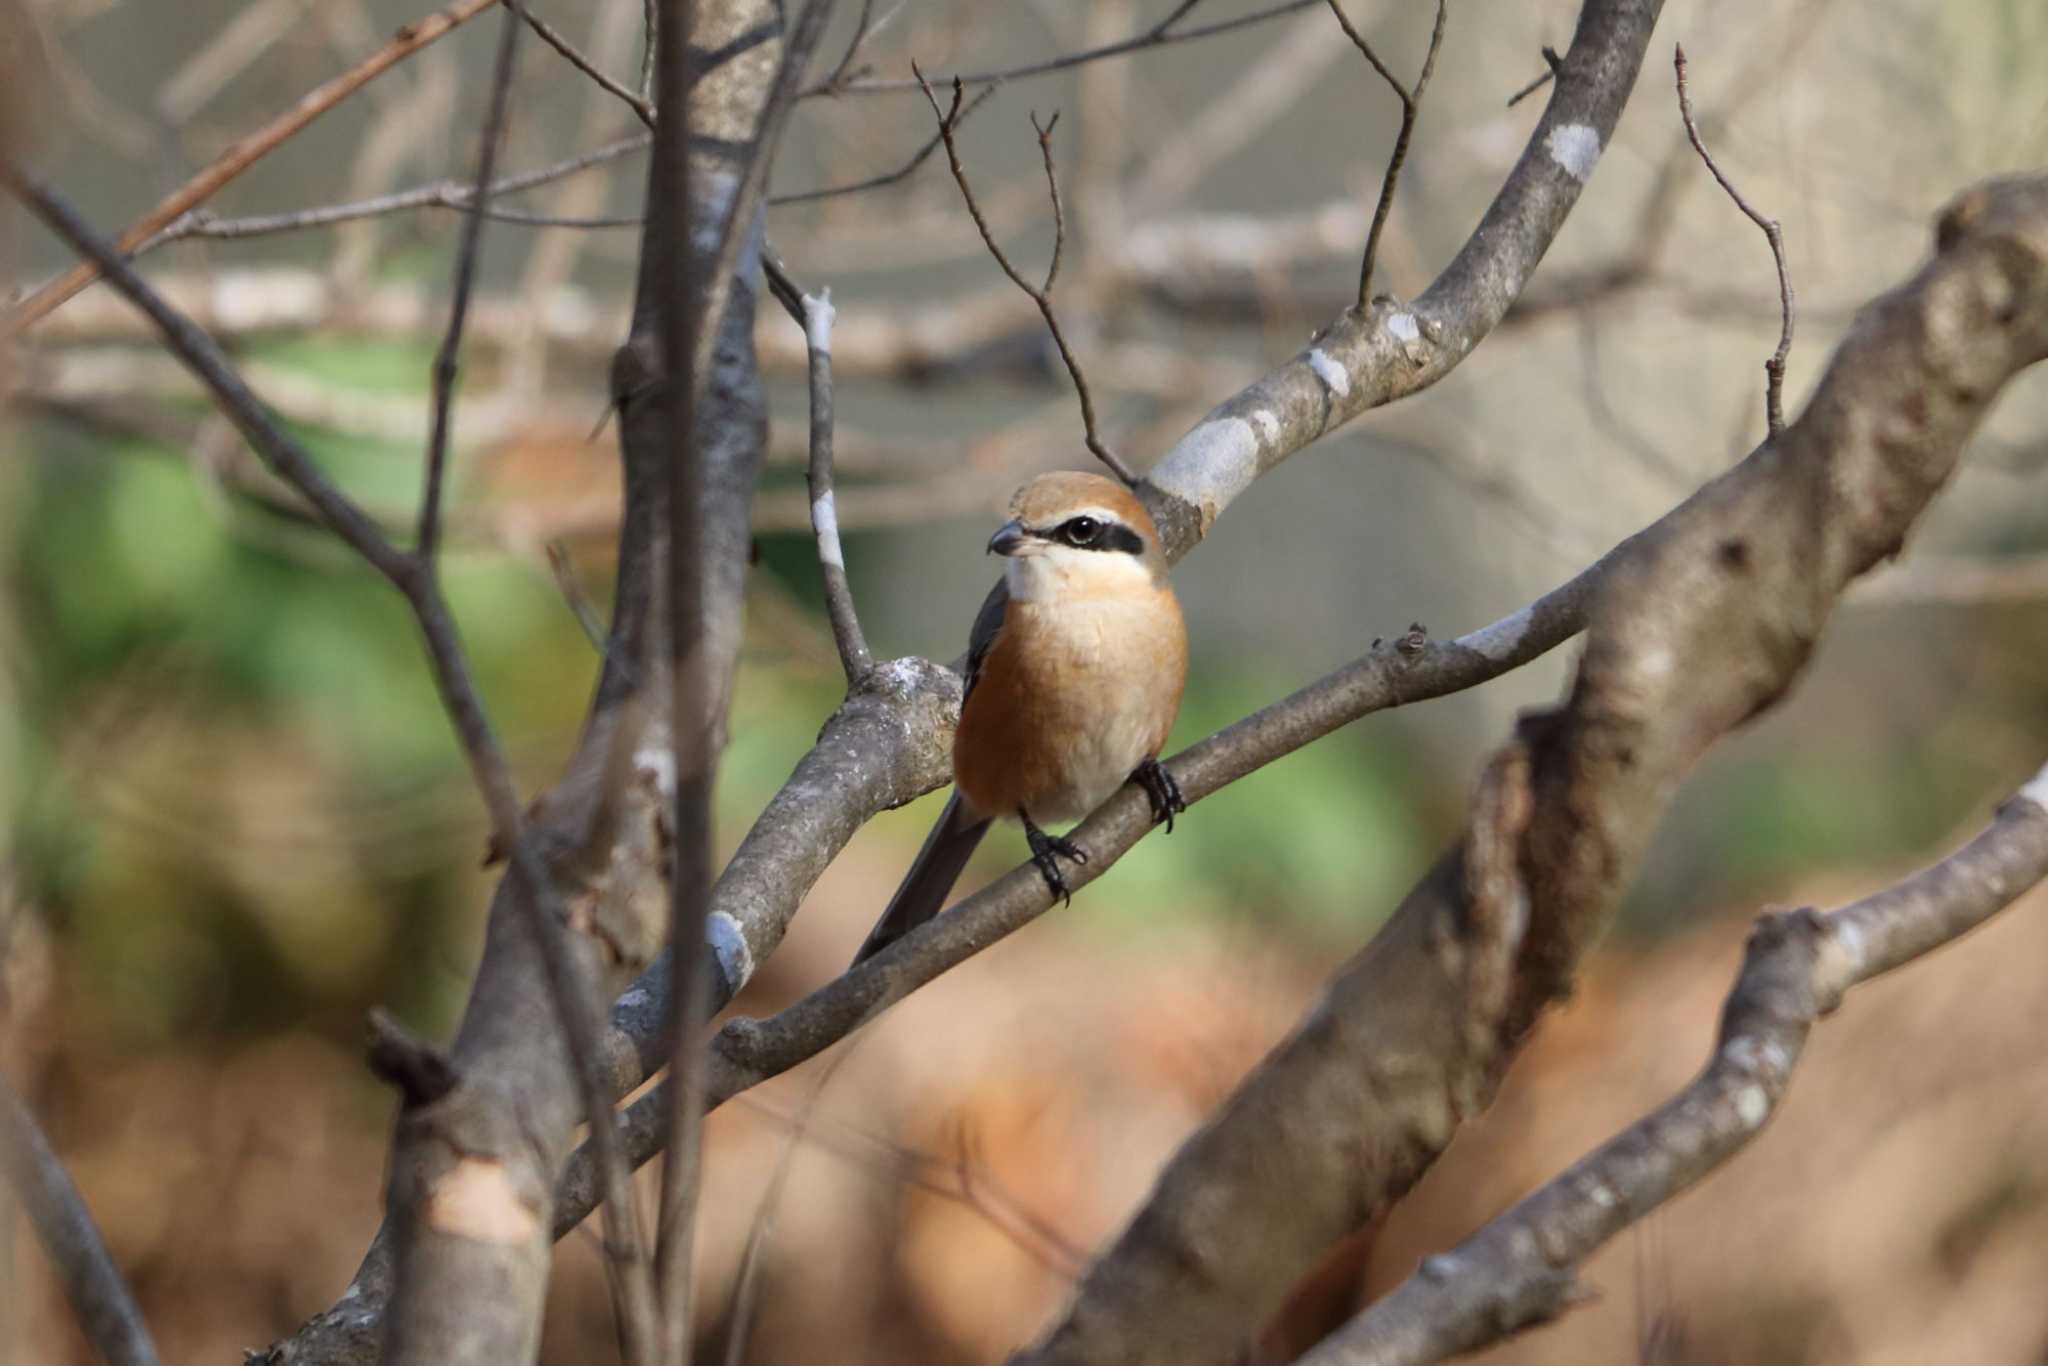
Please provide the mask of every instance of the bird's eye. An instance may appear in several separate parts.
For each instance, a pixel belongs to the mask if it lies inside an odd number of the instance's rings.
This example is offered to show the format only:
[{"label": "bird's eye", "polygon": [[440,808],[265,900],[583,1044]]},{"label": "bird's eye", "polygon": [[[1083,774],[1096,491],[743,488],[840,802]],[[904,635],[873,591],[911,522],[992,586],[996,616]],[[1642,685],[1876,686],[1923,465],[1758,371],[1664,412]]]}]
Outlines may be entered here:
[{"label": "bird's eye", "polygon": [[1063,536],[1069,543],[1078,547],[1087,545],[1095,539],[1101,530],[1101,524],[1093,517],[1081,516],[1070,519],[1064,523],[1061,529]]}]

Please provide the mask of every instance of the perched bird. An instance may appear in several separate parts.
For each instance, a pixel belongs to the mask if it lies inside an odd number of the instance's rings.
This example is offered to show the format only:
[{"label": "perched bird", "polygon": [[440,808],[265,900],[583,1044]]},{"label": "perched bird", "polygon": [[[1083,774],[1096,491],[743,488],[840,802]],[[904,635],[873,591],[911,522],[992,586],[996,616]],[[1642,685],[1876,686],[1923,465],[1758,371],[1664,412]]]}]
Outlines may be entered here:
[{"label": "perched bird", "polygon": [[1055,896],[1071,898],[1058,858],[1085,862],[1085,851],[1042,827],[1079,821],[1130,780],[1148,793],[1155,819],[1167,822],[1186,807],[1177,785],[1156,760],[1176,718],[1187,675],[1185,626],[1153,521],[1135,496],[1113,479],[1089,473],[1052,472],[1029,481],[1010,500],[1011,518],[992,535],[987,551],[1005,557],[1005,592],[992,593],[971,633],[962,712],[953,747],[954,794],[892,900],[854,960],[859,962],[935,915],[993,818],[1021,820],[1037,867]]}]

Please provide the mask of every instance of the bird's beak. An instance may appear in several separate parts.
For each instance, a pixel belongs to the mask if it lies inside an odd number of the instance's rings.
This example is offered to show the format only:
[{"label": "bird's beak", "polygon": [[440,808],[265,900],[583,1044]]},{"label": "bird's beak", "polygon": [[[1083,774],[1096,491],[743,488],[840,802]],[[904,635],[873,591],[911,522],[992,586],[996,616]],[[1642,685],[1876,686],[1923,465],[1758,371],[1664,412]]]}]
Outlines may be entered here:
[{"label": "bird's beak", "polygon": [[1000,527],[991,538],[987,546],[987,553],[1007,556],[1014,555],[1027,539],[1027,534],[1020,522],[1013,519]]}]

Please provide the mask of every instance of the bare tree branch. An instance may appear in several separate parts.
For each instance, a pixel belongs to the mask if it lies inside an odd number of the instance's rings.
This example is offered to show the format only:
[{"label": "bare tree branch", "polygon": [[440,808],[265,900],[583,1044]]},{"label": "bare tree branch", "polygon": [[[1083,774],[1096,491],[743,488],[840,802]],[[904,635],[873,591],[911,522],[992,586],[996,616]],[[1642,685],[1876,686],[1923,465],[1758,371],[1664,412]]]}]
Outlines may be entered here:
[{"label": "bare tree branch", "polygon": [[[431,565],[438,549],[453,394],[458,372],[460,349],[479,255],[494,165],[506,118],[506,105],[517,49],[518,23],[506,22],[502,27],[469,207],[458,246],[448,324],[432,370],[431,424],[425,460],[425,480],[414,553],[418,559]],[[515,15],[521,12],[516,0],[506,0]]]},{"label": "bare tree branch", "polygon": [[1546,45],[1540,50],[1547,67],[1546,71],[1513,93],[1506,102],[1507,107],[1512,108],[1553,80],[1563,60],[1552,47]]},{"label": "bare tree branch", "polygon": [[[1524,718],[1502,761],[1528,762],[1527,811],[1475,797],[1471,827],[1305,1020],[1170,1163],[1131,1226],[1096,1262],[1064,1319],[1024,1361],[1033,1364],[1231,1361],[1240,1334],[1268,1319],[1292,1284],[1332,1244],[1380,1215],[1421,1176],[1467,1116],[1483,1107],[1540,1013],[1567,991],[1585,948],[1606,925],[1673,789],[1710,745],[1781,700],[1795,682],[1846,585],[1899,548],[2007,380],[2048,355],[2048,178],[1995,183],[1966,192],[1944,213],[1935,258],[1913,279],[1867,308],[1800,418],[1620,551],[1590,609],[1588,644],[1566,705]],[[1514,843],[1508,915],[1487,912],[1474,869],[1503,865],[1487,848],[1503,836]],[[1507,948],[1514,955],[1508,991],[1474,991],[1473,972]]]},{"label": "bare tree branch", "polygon": [[[1501,319],[1577,200],[1633,84],[1657,9],[1654,0],[1591,0],[1552,101],[1475,235],[1415,309],[1340,318],[1305,352],[1216,409],[1176,446],[1141,489],[1175,558],[1198,544],[1233,498],[1260,475],[1350,417],[1441,379]],[[713,1002],[729,1000],[780,941],[805,891],[872,814],[926,792],[943,780],[959,695],[958,677],[926,661],[906,658],[878,666],[844,703],[747,835],[712,889],[707,931],[719,968]],[[991,925],[1043,896],[1043,884],[1012,877],[976,916],[946,915],[829,989],[830,995],[785,1023],[804,1023],[805,1043],[787,1050],[802,1057],[840,1032],[916,984],[905,968],[880,978],[888,964],[917,961],[935,974],[989,942]],[[628,446],[627,515],[612,658],[631,658],[645,612],[635,591],[646,538],[645,508],[665,506],[658,488],[640,482],[633,450],[668,451],[653,405],[642,401],[653,365],[630,343],[615,379]],[[659,964],[620,999],[605,1050],[617,1094],[637,1085],[667,1056],[659,1021],[668,1018],[671,974]],[[1576,596],[1554,612],[1525,610],[1468,639],[1473,653],[1431,647],[1421,655],[1485,677],[1539,653],[1580,628]],[[348,1300],[273,1352],[273,1361],[337,1358],[319,1343],[354,1343],[373,1333],[390,1280],[374,1246]],[[1405,655],[1374,652],[1351,684],[1396,701],[1422,695],[1393,663]],[[637,1154],[654,1152],[671,1102],[651,1094],[627,1113],[625,1139]],[[1096,819],[1129,826],[1131,839],[1146,822],[1143,802],[1114,803]],[[580,1191],[593,1203],[587,1163],[558,1197],[566,1220]],[[649,222],[649,240],[676,241],[672,229]],[[1337,696],[1323,696],[1316,716],[1343,711]],[[562,787],[581,791],[575,769]],[[625,684],[600,685],[601,700]],[[1289,715],[1286,726],[1315,724]]]},{"label": "bare tree branch", "polygon": [[603,90],[625,103],[650,130],[655,127],[655,108],[652,102],[614,80],[549,24],[531,11],[522,0],[504,0],[546,43]]},{"label": "bare tree branch", "polygon": [[1065,336],[1051,302],[1050,291],[1057,277],[1066,234],[1064,214],[1050,144],[1050,135],[1059,115],[1041,127],[1033,114],[1032,125],[1037,136],[1054,217],[1055,241],[1043,285],[1034,286],[1020,273],[997,242],[984,213],[971,188],[956,145],[955,132],[963,112],[964,85],[955,78],[950,108],[942,111],[929,83],[923,91],[938,123],[953,175],[970,215],[985,245],[1009,279],[1034,302],[1044,319],[1076,389],[1082,413],[1087,448],[1128,487],[1136,487],[1139,477],[1109,448],[1100,436],[1092,394],[1086,375]]},{"label": "bare tree branch", "polygon": [[[422,208],[439,208],[468,212],[477,193],[474,185],[444,180],[362,200],[272,214],[222,219],[198,208],[180,216],[134,249],[136,258],[166,244],[192,237],[233,239],[299,231]],[[640,151],[651,145],[651,135],[642,134],[616,141],[542,168],[492,181],[486,200],[548,183],[583,170]],[[499,220],[547,225],[554,221],[543,215],[524,214],[494,206],[486,215]]]},{"label": "bare tree branch", "polygon": [[[491,7],[498,0],[456,0],[449,8],[402,27],[386,45],[300,99],[293,107],[253,133],[237,141],[201,171],[122,232],[116,241],[117,250],[128,253],[161,229],[211,198],[215,193],[319,117],[385,71]],[[5,334],[12,335],[37,321],[98,278],[101,272],[83,262],[59,278],[41,287],[0,319]]]},{"label": "bare tree branch", "polygon": [[[1368,654],[1165,761],[1191,803],[1373,712],[1441,697],[1482,684],[1539,657],[1581,630],[1586,607],[1615,557],[1611,554],[1565,584],[1505,618],[1451,640],[1433,642],[1419,626],[1392,640],[1375,641]],[[706,1099],[713,1106],[814,1056],[916,990],[1051,909],[1053,898],[1028,864],[962,901],[934,921],[768,1019],[731,1021],[714,1041],[713,1084]],[[1110,801],[1071,835],[1091,856],[1070,878],[1077,889],[1097,878],[1154,829],[1146,799],[1132,791]],[[660,1149],[668,1103],[657,1089],[629,1106],[622,1122],[630,1160],[642,1163]],[[581,1152],[570,1163],[558,1201],[558,1233],[564,1233],[594,1208],[597,1195],[592,1164]],[[614,1012],[614,1056],[645,1049],[646,1024]],[[844,712],[829,727],[819,751],[865,740],[860,731],[840,725]],[[628,998],[638,1011],[663,984],[645,979]],[[870,677],[886,677],[895,666],[885,666]]]},{"label": "bare tree branch", "polygon": [[1740,974],[1723,1008],[1719,1037],[1702,1074],[1675,1097],[1610,1140],[1449,1252],[1430,1258],[1419,1271],[1300,1359],[1303,1366],[1387,1366],[1431,1362],[1473,1351],[1550,1319],[1566,1308],[1575,1268],[1609,1239],[1706,1177],[1755,1138],[1783,1098],[1812,1026],[1835,1009],[1848,989],[1919,958],[1980,925],[2048,876],[2048,768],[2043,768],[1970,844],[1918,875],[1828,915],[1805,909],[1763,916],[1751,937]]},{"label": "bare tree branch", "polygon": [[[1322,342],[1219,406],[1174,446],[1140,489],[1175,560],[1198,544],[1231,501],[1256,478],[1349,417],[1433,382],[1454,367],[1502,316],[1562,223],[1632,87],[1658,6],[1653,0],[1592,0],[1556,95],[1478,231],[1411,313],[1389,312],[1384,325],[1348,313],[1325,330]],[[944,781],[959,697],[957,677],[927,661],[903,658],[874,669],[862,690],[847,700],[747,835],[713,888],[711,923],[721,969],[718,1000],[730,1000],[779,943],[798,903],[847,841],[874,814],[924,794]],[[1446,658],[1467,661],[1466,687],[1535,656],[1582,628],[1584,575],[1574,585],[1464,640],[1476,656],[1454,649]],[[1340,688],[1371,685],[1358,713],[1418,697],[1400,675],[1380,677],[1385,662],[1376,650]],[[616,1021],[622,1055],[650,1046],[637,1026]],[[650,973],[628,998],[665,1000],[666,981]],[[1135,830],[1143,802],[1127,812]]]},{"label": "bare tree branch", "polygon": [[[516,875],[504,884],[525,932],[538,943],[542,974],[573,1061],[595,1058],[599,997],[565,925],[546,902],[553,885],[528,839],[515,787],[472,680],[454,626],[429,564],[397,549],[349,499],[325,479],[300,447],[277,427],[212,341],[162,301],[111,245],[95,236],[52,190],[12,167],[5,172],[11,189],[57,233],[97,266],[104,277],[157,323],[169,348],[205,382],[221,407],[273,471],[306,498],[335,532],[404,594],[422,630],[438,690],[492,816],[499,847],[510,852]],[[437,1297],[445,1287],[432,1274],[405,1275],[408,1240],[401,1236],[391,1248],[401,1257],[394,1283],[444,1315],[455,1341],[466,1331],[460,1306]],[[431,1222],[430,1185],[422,1173],[405,1167],[394,1185],[393,1206]],[[609,1114],[609,1100],[591,1064],[569,1068],[586,1083],[583,1095]],[[402,1124],[430,1130],[451,1100],[400,1116]],[[452,1160],[443,1177],[474,1181],[473,1153]],[[615,1151],[600,1165],[623,1181],[623,1168]],[[482,1083],[473,1070],[466,1070],[462,1098]],[[440,1235],[476,1253],[478,1244],[443,1231]],[[504,1344],[481,1333],[469,1341],[493,1349]],[[400,1345],[416,1345],[431,1332],[413,1337],[399,1330]],[[469,1062],[457,1042],[456,1066],[466,1069]],[[600,1125],[599,1147],[610,1148]]]},{"label": "bare tree branch", "polygon": [[[919,169],[943,141],[943,132],[936,132],[896,170],[853,182],[808,190],[787,192],[771,196],[768,202],[775,206],[815,201],[855,194],[899,183]],[[995,93],[999,86],[992,83],[982,89],[959,113],[953,124],[956,130]]]},{"label": "bare tree branch", "polygon": [[[856,23],[855,30],[841,56],[830,74],[822,81],[802,91],[804,97],[822,94],[837,94],[853,75],[852,65],[872,30],[874,0],[864,0]],[[904,0],[897,0],[898,8]],[[862,67],[862,73],[870,68]]]},{"label": "bare tree branch", "polygon": [[[1188,6],[1164,22],[1117,42],[1014,67],[938,76],[935,80],[973,86],[1028,78],[1064,70],[1095,61],[1124,56],[1151,48],[1216,36],[1261,24],[1313,6],[1320,0],[1287,0],[1264,9],[1201,26],[1182,29],[1172,27]],[[853,81],[840,85],[833,94],[867,94],[916,90],[928,83],[921,74],[910,79]]]},{"label": "bare tree branch", "polygon": [[1369,307],[1372,297],[1371,284],[1380,241],[1401,170],[1405,162],[1420,105],[1433,71],[1444,34],[1447,15],[1445,0],[1438,0],[1435,20],[1424,62],[1411,90],[1398,80],[1348,18],[1340,0],[1326,0],[1344,33],[1401,101],[1403,111],[1399,130],[1384,176],[1362,260],[1357,305],[1361,312]]},{"label": "bare tree branch", "polygon": [[76,1313],[85,1338],[110,1366],[155,1366],[158,1358],[149,1330],[84,1201],[23,1101],[0,1077],[0,1165],[47,1254]]},{"label": "bare tree branch", "polygon": [[1524,287],[1597,165],[1637,73],[1661,0],[1588,0],[1551,99],[1522,154],[1479,225],[1444,272],[1413,303],[1375,302],[1364,313],[1352,309],[1319,331],[1308,349],[1215,408],[1148,472],[1143,495],[1175,557],[1204,536],[1236,496],[1294,452],[1362,413],[1428,387],[1450,372],[1501,320]]},{"label": "bare tree branch", "polygon": [[1687,64],[1682,45],[1674,45],[1674,61],[1678,102],[1687,136],[1712,175],[1738,208],[1762,230],[1771,248],[1778,279],[1781,310],[1781,336],[1775,352],[1765,363],[1767,378],[1766,401],[1767,431],[1774,436],[1783,428],[1782,393],[1785,366],[1793,336],[1795,301],[1787,264],[1781,228],[1777,220],[1764,218],[1736,189],[1720,169],[1705,146],[1695,122],[1687,87]]},{"label": "bare tree branch", "polygon": [[834,422],[831,358],[831,335],[836,313],[827,287],[816,294],[801,294],[796,317],[806,334],[810,356],[810,458],[806,472],[813,534],[816,538],[828,615],[850,692],[874,665],[858,619],[841,542],[834,482],[833,450]]},{"label": "bare tree branch", "polygon": [[[693,249],[667,255],[656,280],[666,297],[659,333],[671,440],[681,454],[671,474],[668,497],[672,795],[670,828],[670,948],[676,990],[669,1025],[674,1138],[663,1171],[655,1272],[661,1288],[660,1360],[679,1366],[688,1359],[694,1324],[692,1262],[700,1157],[702,1023],[710,1017],[706,932],[710,910],[712,787],[737,641],[730,652],[713,652],[710,625],[713,595],[722,587],[706,570],[706,550],[714,545],[712,476],[701,456],[719,415],[709,403],[714,354],[744,244],[759,241],[762,200],[782,129],[833,9],[835,0],[809,0],[768,82],[737,177],[723,167],[710,185],[692,164],[691,136],[728,134],[733,112],[711,103],[725,97],[718,66],[702,64],[691,48],[714,31],[737,53],[766,48],[734,21],[750,21],[753,33],[780,33],[781,24],[760,4],[667,4],[658,26],[657,101],[666,110],[684,110],[684,136],[658,138],[649,195],[649,212],[665,211]],[[744,518],[716,534],[743,541],[748,535]],[[694,245],[708,238],[715,246],[706,254]]]}]

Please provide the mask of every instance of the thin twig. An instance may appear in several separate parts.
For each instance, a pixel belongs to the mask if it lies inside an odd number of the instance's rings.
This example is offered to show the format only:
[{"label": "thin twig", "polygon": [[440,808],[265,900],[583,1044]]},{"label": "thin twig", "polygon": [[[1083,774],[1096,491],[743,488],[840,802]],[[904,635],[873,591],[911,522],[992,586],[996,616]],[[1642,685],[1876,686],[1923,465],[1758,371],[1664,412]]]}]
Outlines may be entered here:
[{"label": "thin twig", "polygon": [[[192,210],[135,248],[134,258],[169,243],[190,237],[235,239],[304,230],[422,208],[469,210],[476,186],[447,179],[366,199],[273,214],[226,219],[213,217],[203,210]],[[640,134],[599,147],[548,166],[498,179],[490,184],[488,198],[532,188],[648,148],[652,140],[649,134]],[[494,220],[546,226],[562,225],[552,216],[493,207],[486,214]],[[577,226],[614,226],[614,220],[585,220]],[[615,220],[619,225],[640,220]]]},{"label": "thin twig", "polygon": [[[973,86],[1039,76],[1156,47],[1208,38],[1255,26],[1313,6],[1321,0],[1288,0],[1265,9],[1181,31],[1163,33],[1158,25],[1113,43],[1014,67],[938,76],[940,82],[954,81]],[[929,83],[919,74],[908,80],[898,79],[849,82],[834,93],[871,94],[915,90]]]},{"label": "thin twig", "polygon": [[850,68],[861,47],[869,35],[872,21],[873,0],[863,0],[855,31],[841,57],[831,73],[825,80],[803,92],[805,96],[836,93],[850,77]]},{"label": "thin twig", "polygon": [[423,564],[431,564],[438,548],[453,394],[458,372],[459,353],[472,290],[498,145],[504,132],[508,95],[517,49],[520,10],[516,0],[506,0],[511,12],[503,22],[468,212],[459,241],[448,324],[433,366],[430,429],[415,554]]},{"label": "thin twig", "polygon": [[[278,117],[233,145],[120,234],[115,249],[128,253],[167,225],[202,204],[239,175],[380,74],[490,7],[498,0],[458,0],[447,9],[402,27],[389,43],[353,67],[316,88]],[[36,322],[98,278],[102,272],[88,260],[40,288],[7,314],[0,330],[12,334]]]},{"label": "thin twig", "polygon": [[1034,113],[1030,118],[1038,139],[1054,215],[1055,243],[1044,285],[1035,287],[1021,274],[998,243],[967,178],[955,138],[964,98],[964,81],[955,77],[950,108],[942,110],[931,86],[912,63],[938,124],[954,179],[983,242],[1007,277],[1036,304],[1076,388],[1082,413],[1087,448],[1127,486],[1135,488],[1139,477],[1101,440],[1091,390],[1082,367],[1068,343],[1051,302],[1050,289],[1056,278],[1065,236],[1064,216],[1049,139],[1059,115],[1041,127]]},{"label": "thin twig", "polygon": [[1766,401],[1767,430],[1775,437],[1783,428],[1782,391],[1785,367],[1793,336],[1795,302],[1779,221],[1762,216],[1727,179],[1705,146],[1695,122],[1687,85],[1687,61],[1681,45],[1675,45],[1674,63],[1678,101],[1687,136],[1713,176],[1737,207],[1764,232],[1772,252],[1778,279],[1781,310],[1781,336],[1774,354],[1764,363],[1767,376]]},{"label": "thin twig", "polygon": [[566,549],[560,540],[550,540],[544,548],[551,572],[565,602],[594,649],[602,656],[607,650],[607,627],[601,615],[580,582]]},{"label": "thin twig", "polygon": [[1556,78],[1563,60],[1553,47],[1546,45],[1540,50],[1547,66],[1546,71],[1511,95],[1506,103],[1507,107],[1512,108],[1548,84]]},{"label": "thin twig", "polygon": [[874,664],[856,613],[839,531],[834,486],[833,444],[834,426],[831,336],[836,313],[827,287],[815,295],[802,295],[802,320],[808,344],[810,397],[810,451],[808,481],[813,532],[817,543],[828,613],[849,689],[856,687]]},{"label": "thin twig", "polygon": [[643,30],[644,40],[640,82],[640,98],[650,102],[654,86],[658,24],[659,0],[643,0]]},{"label": "thin twig", "polygon": [[[898,183],[914,174],[941,144],[941,135],[936,133],[901,166],[893,171],[851,183],[772,195],[767,202],[774,206],[813,201],[858,193]],[[997,84],[990,84],[979,91],[960,113],[955,122],[956,129],[1000,88]]]},{"label": "thin twig", "polygon": [[730,1311],[727,1316],[729,1334],[724,1357],[725,1366],[744,1366],[754,1317],[754,1309],[764,1251],[774,1232],[775,1216],[799,1152],[807,1136],[812,1117],[829,1083],[872,1035],[862,1035],[840,1050],[820,1071],[791,1121],[744,1245]]},{"label": "thin twig", "polygon": [[1199,4],[1202,0],[1183,0],[1176,8],[1163,18],[1148,31],[1150,36],[1157,38],[1165,36],[1191,11]]},{"label": "thin twig", "polygon": [[0,1077],[0,1170],[14,1189],[22,1209],[42,1243],[76,1313],[84,1336],[109,1366],[155,1366],[158,1359],[147,1325],[107,1248],[87,1206],[20,1096]]},{"label": "thin twig", "polygon": [[1445,29],[1447,15],[1445,0],[1438,0],[1435,21],[1423,65],[1412,89],[1403,86],[1347,17],[1339,0],[1325,0],[1343,31],[1402,102],[1402,121],[1384,177],[1361,264],[1357,307],[1362,313],[1370,307],[1372,281],[1378,249],[1402,167],[1405,162],[1421,101],[1433,72]]},{"label": "thin twig", "polygon": [[626,104],[649,129],[654,128],[656,120],[655,108],[652,102],[611,78],[553,27],[529,10],[522,0],[505,0],[506,4],[545,42],[602,89]]},{"label": "thin twig", "polygon": [[163,332],[168,349],[192,371],[268,467],[305,497],[328,527],[386,578],[398,584],[411,572],[411,559],[391,543],[372,519],[328,479],[292,438],[279,427],[218,346],[180,313],[170,307],[123,259],[118,248],[100,239],[52,188],[11,165],[0,172],[11,190],[58,235],[96,265]]}]

